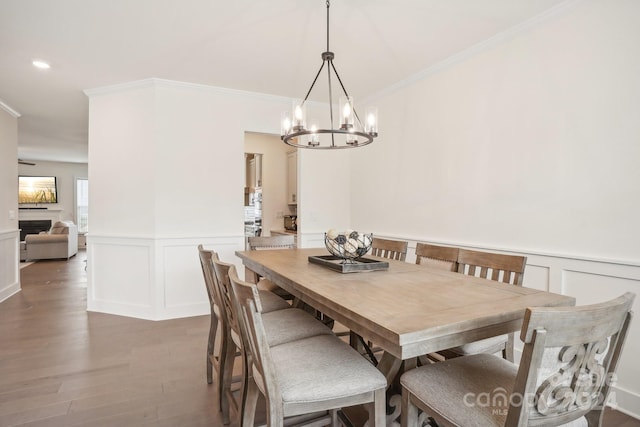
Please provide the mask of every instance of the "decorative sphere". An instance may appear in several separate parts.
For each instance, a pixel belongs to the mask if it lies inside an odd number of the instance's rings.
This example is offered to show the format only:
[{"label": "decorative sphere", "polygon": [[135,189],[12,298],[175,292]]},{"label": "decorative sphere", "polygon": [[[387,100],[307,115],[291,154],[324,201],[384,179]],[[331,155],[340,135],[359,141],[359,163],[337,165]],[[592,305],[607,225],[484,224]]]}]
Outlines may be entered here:
[{"label": "decorative sphere", "polygon": [[325,245],[328,251],[335,256],[347,260],[352,260],[363,256],[371,249],[372,235],[362,233],[352,230],[348,230],[342,233],[332,229],[325,234]]}]

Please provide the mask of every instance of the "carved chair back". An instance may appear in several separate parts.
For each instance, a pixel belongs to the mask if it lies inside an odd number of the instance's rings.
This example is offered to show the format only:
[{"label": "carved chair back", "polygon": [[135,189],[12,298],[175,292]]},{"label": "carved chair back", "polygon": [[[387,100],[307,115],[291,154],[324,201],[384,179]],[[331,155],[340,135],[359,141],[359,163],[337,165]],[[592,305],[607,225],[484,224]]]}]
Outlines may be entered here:
[{"label": "carved chair back", "polygon": [[228,275],[237,309],[239,323],[242,330],[243,345],[246,353],[248,368],[265,397],[271,408],[282,408],[282,396],[279,390],[276,374],[271,355],[262,317],[262,308],[257,285],[240,280],[234,267],[232,265]]},{"label": "carved chair back", "polygon": [[215,274],[213,270],[213,266],[212,257],[214,253],[213,251],[204,249],[203,244],[198,245],[199,257],[207,292],[213,314],[214,306],[220,306],[220,300],[215,277]]},{"label": "carved chair back", "polygon": [[395,260],[405,261],[408,248],[408,241],[402,241],[386,239],[374,237],[372,243],[372,255]]},{"label": "carved chair back", "polygon": [[522,285],[523,279],[523,275],[526,263],[526,257],[469,250],[460,248],[457,259],[458,265],[458,272],[465,274],[516,285]]},{"label": "carved chair back", "polygon": [[215,252],[212,257],[215,275],[219,290],[221,300],[221,304],[224,311],[224,317],[227,324],[231,331],[231,335],[233,340],[240,348],[242,344],[241,337],[241,330],[234,304],[230,280],[229,279],[229,272],[231,268],[235,268],[232,264],[226,263],[221,261]]},{"label": "carved chair back", "polygon": [[506,426],[549,425],[560,425],[585,416],[590,427],[601,425],[603,411],[610,389],[632,316],[631,308],[635,294],[627,293],[609,302],[587,306],[552,308],[527,308],[521,333],[524,349],[513,392],[509,400],[509,409],[506,422]]},{"label": "carved chair back", "polygon": [[455,247],[447,247],[424,243],[416,243],[416,263],[450,271],[457,271],[458,265],[457,263],[459,248]]}]

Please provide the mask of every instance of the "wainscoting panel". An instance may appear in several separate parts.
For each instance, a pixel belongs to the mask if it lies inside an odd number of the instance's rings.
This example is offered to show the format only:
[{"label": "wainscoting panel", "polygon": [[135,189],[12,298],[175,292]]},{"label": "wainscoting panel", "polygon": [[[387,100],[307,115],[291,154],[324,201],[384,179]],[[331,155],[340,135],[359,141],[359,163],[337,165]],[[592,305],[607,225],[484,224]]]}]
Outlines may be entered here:
[{"label": "wainscoting panel", "polygon": [[0,231],[0,303],[20,291],[19,270],[19,230],[10,230],[8,231]]},{"label": "wainscoting panel", "polygon": [[152,266],[153,254],[153,241],[149,239],[121,238],[91,236],[87,254],[88,287],[87,292],[87,310],[147,319],[153,319],[155,310],[155,302],[153,282],[154,278]]},{"label": "wainscoting panel", "polygon": [[210,307],[199,260],[197,247],[200,243],[207,249],[216,251],[221,259],[226,262],[237,264],[238,272],[244,272],[244,268],[239,268],[238,258],[234,255],[236,250],[243,250],[242,238],[233,237],[229,238],[185,239],[165,239],[156,241],[157,253],[162,255],[156,270],[163,293],[163,301],[157,313],[158,318],[172,318],[210,314]]},{"label": "wainscoting panel", "polygon": [[152,320],[159,320],[210,314],[210,308],[198,256],[197,246],[202,243],[205,248],[215,250],[224,261],[236,264],[240,275],[244,272],[242,265],[235,255],[235,251],[244,249],[244,236],[156,239],[89,235],[87,240],[88,268],[89,279],[87,301],[87,310]]},{"label": "wainscoting panel", "polygon": [[550,268],[546,266],[527,264],[523,281],[523,286],[531,288],[545,291],[549,291],[550,283]]}]

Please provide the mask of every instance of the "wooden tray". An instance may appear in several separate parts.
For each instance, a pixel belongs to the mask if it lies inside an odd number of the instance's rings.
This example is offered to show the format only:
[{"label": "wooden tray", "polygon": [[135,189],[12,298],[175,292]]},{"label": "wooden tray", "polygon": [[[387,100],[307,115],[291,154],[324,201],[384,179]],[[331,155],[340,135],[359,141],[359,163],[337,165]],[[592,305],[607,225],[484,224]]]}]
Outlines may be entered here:
[{"label": "wooden tray", "polygon": [[363,272],[368,271],[385,270],[389,268],[389,263],[385,261],[381,261],[367,258],[359,258],[351,263],[343,263],[343,259],[332,255],[320,255],[318,256],[309,256],[308,261],[342,273]]}]

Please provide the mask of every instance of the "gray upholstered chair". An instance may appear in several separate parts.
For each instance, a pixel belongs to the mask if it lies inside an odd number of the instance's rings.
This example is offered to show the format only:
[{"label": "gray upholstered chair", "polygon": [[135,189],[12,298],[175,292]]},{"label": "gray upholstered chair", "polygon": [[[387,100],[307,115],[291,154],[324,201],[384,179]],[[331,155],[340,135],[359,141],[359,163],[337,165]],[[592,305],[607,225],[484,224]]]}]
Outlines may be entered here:
[{"label": "gray upholstered chair", "polygon": [[[527,257],[522,256],[510,255],[469,250],[460,248],[458,252],[457,269],[459,273],[475,276],[518,286],[522,285]],[[450,358],[479,353],[496,353],[501,352],[504,358],[513,362],[514,358],[514,334],[507,334],[476,341],[438,352],[443,357]]]},{"label": "gray upholstered chair", "polygon": [[401,376],[402,396],[402,426],[415,427],[421,424],[420,418],[431,417],[442,427],[449,426],[556,426],[574,422],[584,416],[589,426],[601,426],[604,409],[632,316],[631,308],[635,295],[628,292],[615,300],[589,306],[527,309],[520,336],[525,345],[519,366],[494,355],[482,354],[461,357],[420,367],[406,372]]},{"label": "gray upholstered chair", "polygon": [[242,427],[253,426],[256,405],[260,394],[264,396],[267,406],[267,426],[282,427],[287,417],[287,423],[292,422],[291,418],[307,416],[318,412],[319,419],[313,420],[305,419],[305,423],[316,426],[327,425],[339,426],[337,412],[343,406],[366,405],[369,415],[369,427],[381,427],[385,425],[385,398],[386,380],[383,374],[363,358],[347,344],[334,335],[319,335],[279,345],[272,345],[268,335],[266,315],[262,313],[261,302],[256,285],[239,280],[233,268],[229,274],[240,316],[243,337],[252,375],[249,382]]},{"label": "gray upholstered chair", "polygon": [[[223,309],[221,313],[224,325],[222,331],[226,345],[222,358],[222,371],[220,403],[224,424],[230,423],[230,408],[242,416],[249,374],[247,366],[238,316],[233,298],[229,276],[231,272],[235,272],[235,266],[221,261],[215,252],[212,256],[215,282],[218,287]],[[293,308],[283,299],[267,291],[261,290],[258,293],[263,304],[261,307],[266,331],[268,345],[278,345],[317,335],[333,335],[332,331],[303,310]],[[232,392],[233,369],[237,354],[241,355],[243,369],[241,391],[237,400]]]},{"label": "gray upholstered chair", "polygon": [[405,261],[408,248],[408,242],[406,241],[393,240],[374,237],[372,243],[371,253],[372,255],[395,260]]},{"label": "gray upholstered chair", "polygon": [[72,221],[56,221],[47,233],[34,234],[29,234],[25,236],[26,260],[57,259],[68,259],[78,253],[78,234],[77,227]]}]

